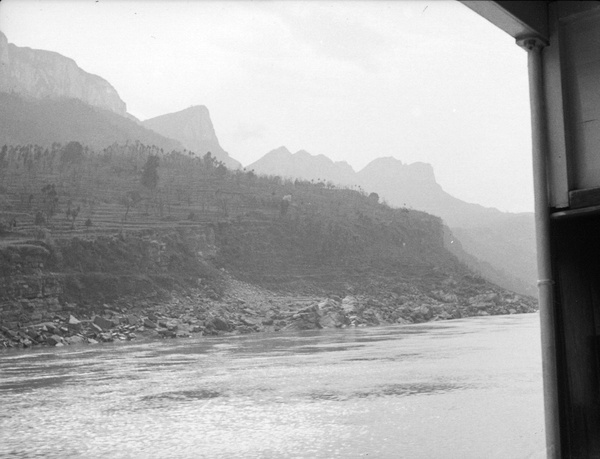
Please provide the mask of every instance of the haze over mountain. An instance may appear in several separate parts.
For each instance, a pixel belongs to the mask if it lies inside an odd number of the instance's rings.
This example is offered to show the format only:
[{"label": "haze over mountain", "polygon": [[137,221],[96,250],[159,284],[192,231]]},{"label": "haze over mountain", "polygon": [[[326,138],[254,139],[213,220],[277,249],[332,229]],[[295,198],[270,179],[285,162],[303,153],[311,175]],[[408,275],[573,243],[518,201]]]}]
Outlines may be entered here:
[{"label": "haze over mountain", "polygon": [[[239,167],[239,163],[229,157],[219,144],[207,108],[202,106],[192,107],[183,111],[148,120],[145,127],[133,116],[126,111],[126,105],[112,85],[103,78],[89,73],[78,67],[75,61],[56,52],[20,47],[9,43],[6,36],[0,31],[0,144],[30,144],[48,145],[54,142],[66,143],[75,140],[94,148],[101,149],[112,144],[138,141],[147,145],[154,145],[166,151],[189,149],[203,154],[209,151],[229,167]],[[153,130],[151,126],[156,127],[160,132]]]},{"label": "haze over mountain", "polygon": [[229,156],[229,155],[220,145],[215,132],[207,107],[201,105],[197,106],[193,106],[178,112],[163,115],[146,120],[142,124],[146,127],[164,136],[178,140],[185,148],[203,157],[207,152],[211,152],[212,156],[221,161],[229,168],[239,168],[241,164]]},{"label": "haze over mountain", "polygon": [[56,52],[20,47],[8,42],[7,38],[0,30],[0,92],[14,93],[39,99],[46,98],[75,98],[93,106],[102,108],[126,117],[126,104],[119,96],[114,87],[106,80],[96,75],[91,74],[78,67],[75,61]]},{"label": "haze over mountain", "polygon": [[[146,120],[143,124],[126,112],[126,106],[114,88],[105,80],[82,70],[73,60],[53,52],[18,47],[9,43],[4,35],[0,34],[0,144],[47,144],[75,140],[95,148],[103,148],[114,143],[139,142],[148,145],[154,145],[167,151],[187,149],[201,155],[209,152],[232,169],[241,166],[220,147],[207,107],[198,106]],[[322,155],[314,156],[302,150],[293,154],[284,147],[280,147],[248,167],[259,173],[288,176],[334,182],[338,184],[360,186],[366,191],[379,193],[391,206],[410,207],[442,217],[456,235],[460,234],[463,248],[472,255],[491,265],[487,276],[499,284],[517,291],[528,293],[533,291],[516,284],[532,284],[535,277],[532,222],[531,213],[520,217],[459,200],[446,193],[436,181],[432,167],[426,163],[405,164],[393,158],[378,158],[357,173],[346,162],[334,162]],[[473,259],[468,262],[474,267],[478,262]],[[482,273],[488,268],[478,266]]]},{"label": "haze over mountain", "polygon": [[168,152],[175,150],[183,150],[182,145],[175,140],[167,138],[111,111],[91,106],[77,99],[55,98],[34,99],[29,97],[25,98],[19,95],[0,92],[0,145],[19,145],[34,144],[48,146],[55,142],[66,144],[72,140],[100,150],[114,143],[122,143],[138,141],[146,145],[154,145]]},{"label": "haze over mountain", "polygon": [[[433,168],[430,164],[419,162],[407,165],[392,157],[378,158],[356,173],[347,163],[336,163],[323,155],[315,156],[303,151],[292,154],[283,146],[246,167],[260,174],[276,175],[313,180],[330,181],[336,184],[359,187],[368,192],[376,192],[389,204],[395,207],[406,207],[424,211],[441,217],[460,241],[462,249],[473,257],[462,260],[498,284],[516,291],[533,295],[535,291],[536,270],[533,213],[512,214],[462,201],[445,192],[436,181]],[[462,252],[456,252],[457,256],[461,256]]]},{"label": "haze over mountain", "polygon": [[355,172],[351,166],[345,161],[335,162],[323,155],[314,156],[303,150],[301,150],[295,153],[291,153],[284,145],[278,148],[269,152],[259,160],[246,168],[249,170],[253,170],[257,173],[268,175],[277,175],[285,177],[291,177],[309,180],[321,178],[339,184],[350,184],[355,182]]}]

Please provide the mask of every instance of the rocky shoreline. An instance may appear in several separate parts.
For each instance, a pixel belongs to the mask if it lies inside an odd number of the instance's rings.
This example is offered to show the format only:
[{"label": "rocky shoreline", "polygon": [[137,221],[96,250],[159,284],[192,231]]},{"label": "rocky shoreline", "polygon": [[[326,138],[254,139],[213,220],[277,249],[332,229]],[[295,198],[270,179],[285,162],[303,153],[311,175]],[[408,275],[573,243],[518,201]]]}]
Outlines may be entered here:
[{"label": "rocky shoreline", "polygon": [[210,298],[205,291],[197,290],[173,296],[169,301],[159,302],[124,300],[117,304],[85,309],[71,303],[54,305],[53,319],[38,323],[20,324],[10,328],[0,324],[0,348],[29,348],[41,346],[60,346],[146,339],[185,338],[193,336],[208,336],[333,328],[359,327],[396,324],[406,324],[455,319],[465,317],[536,312],[537,304],[534,299],[509,292],[500,293],[491,290],[468,298],[458,298],[451,293],[435,292],[429,296],[385,292],[379,295],[357,295],[298,296],[277,293],[230,278],[224,295],[219,299]]}]

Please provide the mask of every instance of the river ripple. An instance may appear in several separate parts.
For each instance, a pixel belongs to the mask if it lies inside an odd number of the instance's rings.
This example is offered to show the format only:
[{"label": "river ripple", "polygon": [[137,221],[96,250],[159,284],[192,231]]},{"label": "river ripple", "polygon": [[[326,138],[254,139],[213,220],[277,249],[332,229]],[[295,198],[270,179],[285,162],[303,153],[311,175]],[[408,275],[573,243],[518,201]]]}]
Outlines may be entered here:
[{"label": "river ripple", "polygon": [[415,325],[210,338],[44,349],[0,354],[0,457],[23,458],[109,457],[114,458],[356,458],[542,458],[544,454],[543,409],[538,314],[463,319]]}]

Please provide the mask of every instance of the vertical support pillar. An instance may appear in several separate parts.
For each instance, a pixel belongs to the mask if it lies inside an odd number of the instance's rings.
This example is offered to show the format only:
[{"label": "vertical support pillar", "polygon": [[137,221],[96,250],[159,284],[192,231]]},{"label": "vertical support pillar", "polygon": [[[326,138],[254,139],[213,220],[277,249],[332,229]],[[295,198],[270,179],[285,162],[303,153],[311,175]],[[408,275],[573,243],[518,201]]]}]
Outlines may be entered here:
[{"label": "vertical support pillar", "polygon": [[543,372],[546,442],[547,458],[560,458],[561,454],[556,343],[556,332],[554,298],[554,283],[552,279],[550,244],[549,192],[547,179],[548,135],[547,112],[545,103],[542,52],[547,43],[535,36],[517,40],[517,44],[528,51],[529,84],[532,131],[532,151],[534,183],[536,237],[538,278],[538,292],[540,316]]}]

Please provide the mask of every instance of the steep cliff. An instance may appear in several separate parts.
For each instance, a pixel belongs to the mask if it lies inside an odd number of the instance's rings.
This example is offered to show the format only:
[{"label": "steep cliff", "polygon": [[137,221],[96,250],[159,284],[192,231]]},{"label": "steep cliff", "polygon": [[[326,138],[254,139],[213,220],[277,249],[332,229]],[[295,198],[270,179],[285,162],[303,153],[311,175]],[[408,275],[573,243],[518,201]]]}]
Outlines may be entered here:
[{"label": "steep cliff", "polygon": [[184,147],[200,156],[204,156],[207,152],[211,152],[212,156],[221,161],[229,168],[236,168],[240,167],[240,163],[231,157],[220,145],[213,126],[208,109],[204,106],[193,106],[178,112],[163,115],[143,121],[144,126],[162,135],[179,141]]},{"label": "steep cliff", "polygon": [[101,77],[86,72],[77,65],[75,61],[71,59],[54,52],[21,47],[9,43],[6,36],[0,31],[0,92],[14,93],[38,99],[51,98],[75,98],[93,106],[109,110],[122,116],[126,116],[126,105],[112,85]]}]

